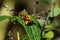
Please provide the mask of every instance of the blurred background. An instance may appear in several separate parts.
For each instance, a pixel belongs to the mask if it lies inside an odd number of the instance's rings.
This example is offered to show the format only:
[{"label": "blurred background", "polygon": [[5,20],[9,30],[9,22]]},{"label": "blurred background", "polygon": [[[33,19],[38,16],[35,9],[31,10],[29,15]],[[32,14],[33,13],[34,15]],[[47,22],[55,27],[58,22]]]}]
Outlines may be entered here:
[{"label": "blurred background", "polygon": [[[45,10],[51,10],[51,7],[59,7],[60,9],[60,0],[49,0],[50,4],[48,2],[44,2],[41,0],[0,0],[0,16],[4,15],[11,16],[18,16],[19,15],[19,11],[20,12],[24,9],[28,10],[26,11],[30,13],[29,14],[37,15],[41,14],[41,12],[46,11],[44,12],[48,12]],[[12,37],[14,37],[14,40],[18,40],[17,39],[16,35],[17,37],[16,31],[17,31],[15,27],[14,28],[14,24],[13,26],[11,22],[10,24],[10,21],[8,19],[2,22],[0,22],[0,40],[5,40],[9,38],[8,34],[11,33],[13,34],[9,36]],[[55,34],[53,35],[55,35],[53,39],[51,40],[60,40],[60,30],[60,25],[59,25],[56,27],[55,28],[57,30],[54,30],[53,30]],[[54,20],[57,21],[55,20],[60,20],[60,14],[57,16],[56,16]],[[25,30],[21,31],[21,35],[20,34],[21,37],[26,36],[24,32],[23,31]],[[45,17],[45,13],[43,13],[42,12],[42,16]],[[21,30],[24,28],[22,26],[22,29]],[[55,31],[58,30],[59,30],[59,31]],[[53,1],[53,2],[52,3],[52,1]],[[10,30],[11,30],[11,31],[10,32]],[[22,35],[22,33],[23,33],[23,34]]]}]

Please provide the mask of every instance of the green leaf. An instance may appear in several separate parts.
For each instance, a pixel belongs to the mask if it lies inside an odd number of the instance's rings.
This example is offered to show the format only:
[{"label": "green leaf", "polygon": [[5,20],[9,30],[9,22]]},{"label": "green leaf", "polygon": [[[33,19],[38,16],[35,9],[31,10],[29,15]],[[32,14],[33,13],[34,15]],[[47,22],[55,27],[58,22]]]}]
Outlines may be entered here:
[{"label": "green leaf", "polygon": [[54,8],[52,8],[50,15],[50,17],[54,17],[59,15],[60,13],[60,8],[56,7]]},{"label": "green leaf", "polygon": [[0,22],[6,20],[8,17],[9,16],[0,16]]},{"label": "green leaf", "polygon": [[17,16],[13,16],[8,18],[11,20],[9,21],[14,22],[16,19],[17,21]]},{"label": "green leaf", "polygon": [[36,25],[32,24],[34,25],[29,26],[31,27],[31,30],[35,40],[40,40],[40,32],[38,28],[37,29]]},{"label": "green leaf", "polygon": [[52,4],[51,5],[51,10],[50,17],[55,17],[59,15],[60,13],[59,2],[58,0],[53,0]]},{"label": "green leaf", "polygon": [[18,17],[17,20],[20,24],[24,25],[24,19],[23,21],[21,17]]},{"label": "green leaf", "polygon": [[54,32],[53,31],[49,31],[42,37],[47,38],[49,38],[50,39],[54,37]]},{"label": "green leaf", "polygon": [[52,27],[56,27],[60,25],[60,20],[56,20],[54,21],[49,25]]},{"label": "green leaf", "polygon": [[39,22],[37,20],[35,16],[30,15],[30,16],[35,24],[38,26]]},{"label": "green leaf", "polygon": [[[40,31],[39,28],[37,27],[37,21],[35,20],[33,16],[31,16],[33,19],[34,20],[34,23],[30,25],[26,25],[23,20],[20,18],[17,19],[19,23],[23,25],[24,28],[25,28],[25,30],[30,40],[40,40],[41,37],[40,37]],[[34,24],[34,23],[36,23]]]}]

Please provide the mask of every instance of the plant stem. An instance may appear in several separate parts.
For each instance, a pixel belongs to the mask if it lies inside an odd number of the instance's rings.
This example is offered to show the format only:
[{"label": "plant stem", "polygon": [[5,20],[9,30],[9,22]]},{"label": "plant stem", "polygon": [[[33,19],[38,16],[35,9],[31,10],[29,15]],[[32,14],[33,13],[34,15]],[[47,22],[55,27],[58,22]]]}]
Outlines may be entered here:
[{"label": "plant stem", "polygon": [[20,40],[20,34],[17,30],[17,36],[18,40]]}]

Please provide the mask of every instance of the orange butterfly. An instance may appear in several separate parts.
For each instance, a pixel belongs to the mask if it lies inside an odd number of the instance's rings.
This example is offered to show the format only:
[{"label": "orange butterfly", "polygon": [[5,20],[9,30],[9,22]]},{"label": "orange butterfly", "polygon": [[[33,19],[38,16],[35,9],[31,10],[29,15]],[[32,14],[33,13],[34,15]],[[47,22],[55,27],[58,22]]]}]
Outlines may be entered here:
[{"label": "orange butterfly", "polygon": [[26,13],[24,13],[23,16],[25,17],[24,22],[26,24],[28,24],[32,22],[32,20],[30,16]]},{"label": "orange butterfly", "polygon": [[25,13],[22,13],[21,17],[23,18],[25,24],[28,24],[32,22],[33,21],[31,17],[29,16],[27,12],[23,12]]}]

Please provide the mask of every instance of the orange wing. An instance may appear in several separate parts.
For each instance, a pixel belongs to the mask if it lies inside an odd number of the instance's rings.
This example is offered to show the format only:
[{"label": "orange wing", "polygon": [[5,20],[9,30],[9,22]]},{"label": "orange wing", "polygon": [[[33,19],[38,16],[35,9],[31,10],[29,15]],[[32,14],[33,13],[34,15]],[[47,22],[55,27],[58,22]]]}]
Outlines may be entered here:
[{"label": "orange wing", "polygon": [[26,18],[24,20],[25,24],[30,24],[28,23],[32,22],[32,20],[30,16],[26,13],[25,13],[22,15]]}]

